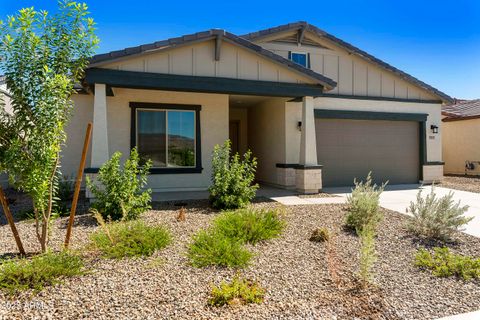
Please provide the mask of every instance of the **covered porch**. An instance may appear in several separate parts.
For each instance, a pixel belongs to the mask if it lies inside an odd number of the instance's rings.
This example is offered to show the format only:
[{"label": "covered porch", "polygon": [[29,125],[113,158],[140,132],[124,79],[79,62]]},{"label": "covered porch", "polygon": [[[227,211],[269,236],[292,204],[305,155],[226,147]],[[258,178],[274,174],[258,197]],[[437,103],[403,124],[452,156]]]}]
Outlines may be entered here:
[{"label": "covered porch", "polygon": [[[184,76],[93,68],[87,70],[85,81],[93,95],[93,131],[90,164],[85,173],[95,177],[101,165],[107,161],[115,151],[121,151],[125,156],[133,146],[138,148],[141,156],[155,154],[154,166],[150,171],[149,186],[155,192],[205,192],[210,184],[211,170],[211,154],[215,145],[223,143],[229,137],[232,141],[234,150],[243,153],[250,148],[258,159],[258,181],[264,184],[305,193],[317,193],[321,188],[321,168],[317,161],[313,98],[322,94],[322,85],[194,76]],[[173,155],[172,147],[188,146],[188,160],[179,160]],[[165,125],[157,125],[158,121],[164,121]],[[175,118],[184,119],[173,122]],[[186,123],[188,117],[192,124]],[[187,111],[192,113],[185,117]],[[155,152],[147,151],[153,148]]]}]

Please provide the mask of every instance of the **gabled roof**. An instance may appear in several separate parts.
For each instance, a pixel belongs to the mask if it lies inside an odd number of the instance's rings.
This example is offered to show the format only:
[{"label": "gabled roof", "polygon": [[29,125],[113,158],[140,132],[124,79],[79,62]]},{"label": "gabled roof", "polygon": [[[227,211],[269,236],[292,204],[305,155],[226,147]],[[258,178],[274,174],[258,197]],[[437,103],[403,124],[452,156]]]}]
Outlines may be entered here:
[{"label": "gabled roof", "polygon": [[480,118],[480,99],[473,100],[456,100],[456,103],[442,107],[442,114],[447,117],[442,120],[445,121],[449,121],[466,120]]},{"label": "gabled roof", "polygon": [[169,39],[161,41],[123,49],[93,56],[90,60],[90,67],[96,67],[102,64],[115,61],[119,59],[136,56],[146,53],[168,50],[180,46],[203,41],[215,39],[219,36],[223,40],[251,51],[272,61],[318,82],[328,90],[336,87],[337,83],[333,80],[278,55],[255,44],[243,38],[237,36],[224,30],[216,29],[211,30]]},{"label": "gabled roof", "polygon": [[432,94],[438,97],[443,101],[451,104],[453,101],[452,97],[406,73],[356,47],[304,21],[300,21],[254,32],[241,36],[241,37],[252,41],[261,39],[265,37],[280,33],[296,30],[303,30],[311,32],[321,38],[327,39],[343,49],[372,63],[383,69],[387,70],[395,74],[404,80],[414,85],[422,88]]}]

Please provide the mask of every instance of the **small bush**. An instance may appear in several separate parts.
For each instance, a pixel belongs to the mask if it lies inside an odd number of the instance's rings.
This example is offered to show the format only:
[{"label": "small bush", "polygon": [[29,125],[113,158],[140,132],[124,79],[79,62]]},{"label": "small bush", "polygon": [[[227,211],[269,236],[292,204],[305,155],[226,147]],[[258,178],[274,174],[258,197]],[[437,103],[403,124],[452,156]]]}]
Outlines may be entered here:
[{"label": "small bush", "polygon": [[188,249],[188,256],[191,261],[191,264],[196,267],[203,267],[213,265],[228,267],[243,267],[247,265],[251,259],[252,255],[242,244],[240,241],[236,241],[229,238],[217,230],[213,229],[202,230],[193,236],[193,242]]},{"label": "small bush", "polygon": [[360,239],[361,243],[360,251],[359,270],[359,276],[362,283],[365,286],[373,280],[373,276],[372,269],[375,262],[377,258],[376,254],[375,245],[375,232],[372,226],[367,225],[362,228],[359,232]]},{"label": "small bush", "polygon": [[69,211],[71,206],[71,202],[73,198],[75,182],[73,178],[67,175],[62,175],[58,181],[58,188],[56,191],[56,197],[54,207],[54,211],[61,217],[68,216],[70,212]]},{"label": "small bush", "polygon": [[415,257],[415,265],[419,267],[431,270],[433,275],[440,277],[446,277],[455,276],[463,278],[465,280],[469,280],[473,278],[480,278],[480,258],[474,258],[466,256],[458,255],[451,253],[447,247],[440,248],[436,247],[432,255],[429,251],[420,248]]},{"label": "small bush", "polygon": [[151,256],[157,250],[165,248],[171,241],[171,237],[168,231],[163,227],[145,225],[142,221],[130,221],[128,222],[119,222],[107,224],[100,222],[102,229],[92,234],[91,239],[95,247],[102,252],[103,256],[107,258],[120,259],[126,257],[132,257]]},{"label": "small bush", "polygon": [[141,167],[139,163],[139,156],[137,150],[134,148],[122,168],[120,165],[120,161],[122,154],[119,152],[114,153],[111,159],[104,164],[101,168],[98,175],[98,180],[102,186],[97,185],[87,177],[87,185],[94,196],[95,200],[92,207],[100,212],[105,219],[110,219],[114,221],[121,220],[129,220],[136,219],[142,213],[150,209],[151,195],[151,189],[141,192],[147,181],[147,175],[148,171],[151,166],[151,161],[149,161]]},{"label": "small bush", "polygon": [[430,193],[424,199],[422,196],[422,190],[418,191],[416,202],[411,202],[408,210],[413,216],[408,226],[413,233],[433,239],[448,240],[453,232],[460,230],[462,226],[473,220],[462,215],[468,210],[468,206],[460,207],[460,201],[454,204],[452,192],[445,196],[437,199],[433,186]]},{"label": "small bush", "polygon": [[253,183],[255,178],[255,173],[257,165],[257,160],[252,155],[251,151],[246,152],[241,160],[239,154],[231,155],[231,143],[228,139],[222,146],[216,145],[213,152],[212,161],[212,185],[209,189],[210,195],[210,201],[213,207],[217,209],[228,210],[242,208],[249,204],[254,197],[259,186]]},{"label": "small bush", "polygon": [[310,241],[317,242],[324,242],[329,241],[330,237],[330,233],[328,229],[323,227],[322,228],[318,228],[313,231],[309,239]]},{"label": "small bush", "polygon": [[25,258],[8,260],[0,264],[0,289],[4,290],[12,294],[25,290],[32,289],[37,292],[41,290],[46,286],[61,283],[64,278],[79,275],[83,273],[84,265],[81,258],[68,252],[52,253],[54,252],[48,252],[43,254],[35,256],[31,259]]},{"label": "small bush", "polygon": [[279,236],[285,228],[285,224],[277,210],[265,210],[241,209],[236,211],[228,212],[221,214],[214,222],[214,227],[228,238],[245,243],[255,244],[260,241],[274,238]]},{"label": "small bush", "polygon": [[367,225],[375,229],[378,224],[383,218],[383,214],[379,207],[379,198],[385,187],[388,182],[378,186],[372,182],[371,171],[367,176],[366,182],[354,180],[355,187],[352,191],[351,195],[347,196],[348,212],[349,210],[346,220],[346,225],[350,228],[356,230],[358,234]]},{"label": "small bush", "polygon": [[230,283],[224,281],[217,287],[212,288],[211,298],[209,300],[209,304],[213,306],[234,305],[254,303],[262,303],[265,294],[265,290],[259,286],[259,284],[246,279],[241,279],[237,274]]}]

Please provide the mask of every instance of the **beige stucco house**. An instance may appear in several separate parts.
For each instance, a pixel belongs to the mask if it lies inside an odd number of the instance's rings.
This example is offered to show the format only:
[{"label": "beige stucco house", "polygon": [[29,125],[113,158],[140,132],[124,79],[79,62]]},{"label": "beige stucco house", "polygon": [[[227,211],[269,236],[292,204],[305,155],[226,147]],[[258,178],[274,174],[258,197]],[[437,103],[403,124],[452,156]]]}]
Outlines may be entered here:
[{"label": "beige stucco house", "polygon": [[460,100],[450,105],[444,106],[442,114],[443,114],[442,124],[443,130],[443,155],[445,162],[445,173],[452,174],[457,174],[480,175],[480,99],[474,100]]},{"label": "beige stucco house", "polygon": [[[8,90],[6,84],[5,79],[2,75],[0,78],[0,103],[3,103],[5,107],[4,111],[8,112],[11,112],[11,103],[10,94]],[[0,186],[4,188],[8,187],[8,178],[6,174],[0,173]]]},{"label": "beige stucco house", "polygon": [[234,151],[244,152],[249,147],[258,159],[258,180],[266,184],[308,192],[315,192],[324,187],[351,185],[355,177],[364,177],[371,170],[377,181],[389,180],[391,184],[415,183],[440,179],[443,175],[442,132],[432,129],[441,125],[441,105],[452,100],[449,96],[355,47],[305,22],[297,22],[240,36],[216,29],[98,55],[92,58],[79,94],[74,96],[75,112],[68,129],[68,142],[62,158],[63,171],[68,174],[75,173],[80,157],[85,129],[88,121],[93,121],[93,137],[85,173],[95,175],[102,164],[117,150],[126,155],[135,145],[143,157],[152,159],[154,166],[149,177],[149,186],[155,191],[206,190],[210,184],[212,149],[230,137]]}]

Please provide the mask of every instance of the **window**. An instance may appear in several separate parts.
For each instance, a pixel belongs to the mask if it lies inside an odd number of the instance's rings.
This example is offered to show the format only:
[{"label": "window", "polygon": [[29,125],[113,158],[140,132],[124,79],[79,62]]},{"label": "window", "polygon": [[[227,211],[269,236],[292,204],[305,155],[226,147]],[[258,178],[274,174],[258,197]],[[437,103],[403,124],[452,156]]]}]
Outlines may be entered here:
[{"label": "window", "polygon": [[200,107],[188,105],[173,105],[138,103],[132,103],[132,147],[137,146],[139,154],[143,161],[150,159],[152,162],[152,170],[159,173],[176,171],[181,172],[199,172],[187,169],[201,169],[200,158],[199,115]]},{"label": "window", "polygon": [[295,52],[290,52],[290,60],[307,68],[309,68],[308,54],[307,53]]}]

